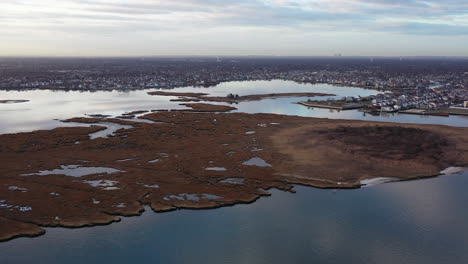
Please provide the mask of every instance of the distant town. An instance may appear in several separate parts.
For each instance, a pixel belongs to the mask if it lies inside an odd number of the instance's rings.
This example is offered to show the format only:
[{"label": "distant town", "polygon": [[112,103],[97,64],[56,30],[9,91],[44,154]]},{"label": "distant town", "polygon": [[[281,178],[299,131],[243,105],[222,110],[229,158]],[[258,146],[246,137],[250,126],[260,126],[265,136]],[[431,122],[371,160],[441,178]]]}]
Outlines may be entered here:
[{"label": "distant town", "polygon": [[368,111],[380,111],[389,112],[410,110],[418,114],[414,109],[427,111],[450,107],[466,108],[468,99],[468,58],[422,58],[417,57],[401,58],[358,58],[335,57],[328,58],[290,57],[201,57],[176,58],[0,58],[0,90],[17,90],[38,89],[94,91],[103,90],[168,89],[187,86],[208,87],[230,81],[274,80],[275,79],[314,84],[329,84],[341,86],[360,87],[382,91],[379,95],[366,97],[350,98],[322,103],[304,102],[309,105],[322,106],[339,109],[364,108]]},{"label": "distant town", "polygon": [[363,97],[346,97],[339,100],[316,101],[310,100],[304,101],[299,103],[305,106],[312,107],[325,108],[343,110],[360,109],[366,112],[378,114],[384,112],[397,112],[409,114],[424,114],[446,116],[451,115],[468,115],[468,93],[466,88],[451,88],[447,86],[438,86],[434,87],[420,87],[407,90],[381,93],[374,95]]}]

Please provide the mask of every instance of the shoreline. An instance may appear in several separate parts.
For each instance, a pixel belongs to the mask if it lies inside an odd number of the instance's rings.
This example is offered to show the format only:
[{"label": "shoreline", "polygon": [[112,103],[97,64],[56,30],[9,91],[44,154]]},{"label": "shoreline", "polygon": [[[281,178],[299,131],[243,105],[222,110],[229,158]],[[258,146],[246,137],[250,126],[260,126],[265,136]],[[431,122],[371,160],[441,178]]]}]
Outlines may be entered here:
[{"label": "shoreline", "polygon": [[[120,216],[139,216],[147,205],[156,213],[182,209],[203,210],[254,202],[261,197],[270,195],[265,191],[273,188],[294,193],[293,186],[298,185],[328,189],[354,189],[362,187],[362,180],[393,175],[402,181],[440,176],[445,165],[468,166],[468,137],[467,128],[450,127],[438,125],[424,125],[348,120],[336,120],[268,114],[224,113],[215,105],[202,104],[205,112],[197,111],[196,106],[190,111],[179,111],[146,113],[142,118],[161,123],[141,123],[110,118],[74,118],[69,122],[88,123],[112,122],[129,124],[131,128],[120,129],[107,138],[89,139],[88,135],[102,129],[98,127],[72,127],[23,133],[0,135],[1,146],[0,157],[6,161],[7,167],[1,169],[0,183],[8,187],[0,204],[0,217],[36,227],[60,227],[75,228],[120,222]],[[361,129],[370,129],[386,138],[386,134],[401,130],[404,136],[414,134],[415,139],[429,137],[441,142],[440,146],[429,146],[408,158],[378,156],[381,149],[375,147],[373,141],[366,141],[357,146],[348,143],[360,139]],[[96,167],[115,168],[117,173],[100,173],[77,176],[66,175],[67,171],[52,175],[46,173],[65,165],[67,170]],[[13,231],[18,235],[28,235],[32,226],[21,226],[22,230]],[[243,178],[242,184],[222,183],[230,178]],[[434,162],[428,153],[440,151],[442,155]],[[252,166],[243,163],[256,158],[263,161]],[[46,172],[43,176],[21,176],[39,171]],[[406,155],[404,146],[397,146],[396,151]],[[5,230],[0,232],[8,235],[13,230]],[[42,197],[33,201],[31,197]]]},{"label": "shoreline", "polygon": [[328,82],[307,82],[296,80],[289,78],[259,78],[257,79],[252,79],[238,80],[240,79],[225,80],[223,81],[210,83],[209,85],[200,85],[188,84],[171,86],[163,87],[137,87],[121,88],[115,87],[95,89],[61,88],[42,87],[14,88],[1,88],[0,91],[26,91],[39,90],[62,91],[77,91],[96,92],[100,91],[104,92],[119,91],[130,91],[155,90],[171,90],[175,89],[188,87],[201,88],[210,88],[215,87],[221,84],[231,82],[248,82],[267,81],[265,82],[274,81],[291,81],[299,84],[322,85],[320,84],[331,85],[341,87],[349,87],[367,89],[372,90],[383,91],[400,90],[393,87],[377,87],[370,85],[359,85],[351,83],[347,84]]},{"label": "shoreline", "polygon": [[246,95],[242,96],[232,94],[229,96],[224,97],[220,96],[209,96],[209,94],[203,93],[177,92],[170,92],[155,91],[147,93],[150,95],[155,96],[175,96],[179,99],[173,99],[170,101],[179,102],[197,102],[201,101],[212,102],[237,103],[241,102],[258,101],[265,99],[289,98],[294,97],[299,97],[336,96],[335,94],[319,93],[310,93],[306,92],[298,93],[281,93],[259,94]]},{"label": "shoreline", "polygon": [[[116,216],[120,219],[103,223],[95,223],[78,226],[56,225],[38,225],[39,230],[35,231],[32,233],[27,232],[23,233],[17,233],[1,237],[0,238],[0,243],[5,243],[18,238],[35,238],[48,234],[46,229],[51,228],[72,229],[91,228],[99,226],[106,226],[120,222],[127,218],[138,217],[145,213],[169,213],[180,210],[190,210],[195,211],[212,210],[239,205],[248,205],[257,202],[260,198],[271,196],[271,193],[266,193],[255,198],[250,201],[235,201],[229,204],[222,204],[205,207],[174,207],[166,209],[154,209],[151,205],[147,204],[142,205],[147,208],[145,208],[137,214],[125,215],[121,214]],[[390,183],[406,182],[423,180],[445,176],[442,174],[437,174],[435,175],[403,179],[399,179],[395,178],[394,180],[386,182],[379,182],[375,184],[365,185],[361,183],[351,187],[322,187],[299,183],[294,184],[290,190],[275,189],[284,192],[297,193],[293,186],[300,186],[325,190],[355,190],[363,188],[367,188]],[[457,175],[463,173],[464,171],[460,171],[449,175]],[[466,172],[468,168],[464,168]]]}]

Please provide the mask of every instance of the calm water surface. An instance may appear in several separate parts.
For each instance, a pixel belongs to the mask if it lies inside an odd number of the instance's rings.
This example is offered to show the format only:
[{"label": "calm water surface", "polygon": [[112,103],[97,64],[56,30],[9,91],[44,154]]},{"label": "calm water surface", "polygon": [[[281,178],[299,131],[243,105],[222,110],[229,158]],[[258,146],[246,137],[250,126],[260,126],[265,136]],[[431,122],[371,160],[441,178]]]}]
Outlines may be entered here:
[{"label": "calm water surface", "polygon": [[[355,190],[323,190],[297,186],[295,194],[272,190],[272,196],[263,198],[252,204],[201,211],[185,210],[167,213],[154,213],[149,210],[139,217],[125,218],[122,222],[106,226],[78,229],[49,228],[46,235],[34,239],[22,238],[0,244],[0,263],[128,263],[132,262],[149,263],[358,263],[468,263],[468,191],[468,171],[459,174],[417,181],[391,183]],[[164,97],[146,96],[147,91],[123,92],[71,92],[28,91],[24,92],[0,92],[0,99],[31,99],[30,103],[10,105],[0,105],[0,134],[54,127],[61,123],[50,121],[54,118],[62,119],[87,114],[105,114],[118,115],[126,111],[181,107]],[[310,109],[294,104],[298,98],[284,98],[237,104],[239,111],[275,113],[319,117],[452,125],[468,127],[468,119],[464,117],[430,117],[395,114],[377,117],[363,114],[357,111],[332,111],[324,109]],[[224,95],[230,92],[241,94],[281,92],[315,92],[335,93],[339,96],[375,94],[375,91],[356,88],[334,87],[327,85],[305,85],[281,81],[263,82],[226,83],[209,89],[195,88],[182,88],[176,90],[185,91],[209,92],[215,95]]]}]

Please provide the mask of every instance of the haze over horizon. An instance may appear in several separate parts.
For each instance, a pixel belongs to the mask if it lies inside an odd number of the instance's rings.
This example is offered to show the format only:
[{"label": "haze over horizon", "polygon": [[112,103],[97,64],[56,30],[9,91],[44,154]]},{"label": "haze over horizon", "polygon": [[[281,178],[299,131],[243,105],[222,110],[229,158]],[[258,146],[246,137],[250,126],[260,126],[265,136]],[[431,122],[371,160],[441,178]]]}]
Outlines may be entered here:
[{"label": "haze over horizon", "polygon": [[2,37],[0,44],[0,56],[130,56],[209,55],[245,56],[249,55],[306,56],[331,56],[338,53],[348,56],[468,56],[468,2],[463,0],[410,0],[406,1],[396,0],[244,0],[223,1],[209,0],[184,0],[174,1],[152,0],[44,0],[40,1],[24,0],[1,0],[0,33]]}]

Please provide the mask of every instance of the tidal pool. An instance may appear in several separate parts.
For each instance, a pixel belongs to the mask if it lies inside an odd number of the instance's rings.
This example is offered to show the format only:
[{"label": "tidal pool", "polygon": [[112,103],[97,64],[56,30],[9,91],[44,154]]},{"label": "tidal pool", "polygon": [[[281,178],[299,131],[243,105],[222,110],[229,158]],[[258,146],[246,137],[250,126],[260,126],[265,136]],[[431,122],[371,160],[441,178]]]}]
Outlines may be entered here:
[{"label": "tidal pool", "polygon": [[264,160],[258,157],[254,157],[242,163],[244,165],[251,166],[268,167],[272,167],[272,165],[268,163]]},{"label": "tidal pool", "polygon": [[81,177],[89,175],[98,174],[104,174],[102,173],[108,174],[117,173],[122,171],[112,168],[100,167],[83,167],[79,165],[62,165],[60,169],[47,170],[41,171],[34,173],[23,174],[22,176],[34,176],[57,175],[63,175],[73,177]]}]

